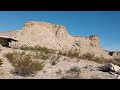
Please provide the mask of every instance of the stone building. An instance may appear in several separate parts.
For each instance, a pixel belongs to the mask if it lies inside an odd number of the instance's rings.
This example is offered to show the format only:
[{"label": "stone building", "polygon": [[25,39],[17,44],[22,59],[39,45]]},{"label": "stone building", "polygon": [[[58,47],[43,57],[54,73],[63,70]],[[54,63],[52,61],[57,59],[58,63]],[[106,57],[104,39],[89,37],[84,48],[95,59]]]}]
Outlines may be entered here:
[{"label": "stone building", "polygon": [[7,36],[0,36],[0,44],[4,47],[10,47],[9,44],[10,43],[13,41],[17,42],[18,41]]}]

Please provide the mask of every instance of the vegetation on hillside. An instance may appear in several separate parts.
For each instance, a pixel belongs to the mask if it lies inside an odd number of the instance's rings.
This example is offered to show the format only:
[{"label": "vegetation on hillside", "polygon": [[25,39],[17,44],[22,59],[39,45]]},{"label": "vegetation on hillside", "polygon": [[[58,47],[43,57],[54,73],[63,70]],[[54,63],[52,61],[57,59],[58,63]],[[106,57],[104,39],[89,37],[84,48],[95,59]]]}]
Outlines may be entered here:
[{"label": "vegetation on hillside", "polygon": [[19,48],[22,50],[26,50],[27,51],[28,50],[33,51],[37,51],[44,52],[46,54],[51,53],[55,53],[55,50],[49,49],[45,47],[37,46],[34,47],[30,46],[24,45]]},{"label": "vegetation on hillside", "polygon": [[61,55],[73,58],[76,58],[85,60],[89,60],[99,63],[112,63],[116,65],[120,66],[120,58],[108,59],[107,59],[102,56],[98,57],[94,55],[96,54],[90,53],[85,53],[81,55],[79,52],[71,52],[73,51],[64,52],[64,53],[60,51],[58,54]]}]

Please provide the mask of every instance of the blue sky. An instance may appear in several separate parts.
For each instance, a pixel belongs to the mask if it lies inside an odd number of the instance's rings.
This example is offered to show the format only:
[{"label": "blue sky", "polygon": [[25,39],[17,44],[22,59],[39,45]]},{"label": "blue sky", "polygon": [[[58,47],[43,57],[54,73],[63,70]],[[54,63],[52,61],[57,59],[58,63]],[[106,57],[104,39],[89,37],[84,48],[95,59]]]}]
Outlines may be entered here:
[{"label": "blue sky", "polygon": [[67,27],[67,32],[68,30],[69,34],[74,35],[84,36],[97,35],[100,37],[100,42],[101,46],[108,50],[115,50],[120,51],[120,15],[120,11],[0,11],[0,32],[11,30],[16,30],[21,29],[25,22],[30,21],[42,21],[57,24],[63,25]]}]

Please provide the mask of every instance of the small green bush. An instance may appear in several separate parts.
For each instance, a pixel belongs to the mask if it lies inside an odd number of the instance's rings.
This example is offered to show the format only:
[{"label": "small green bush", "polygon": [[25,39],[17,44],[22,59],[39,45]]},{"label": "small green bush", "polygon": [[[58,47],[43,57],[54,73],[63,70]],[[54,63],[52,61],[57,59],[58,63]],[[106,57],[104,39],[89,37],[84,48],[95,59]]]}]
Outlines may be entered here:
[{"label": "small green bush", "polygon": [[44,64],[37,61],[32,61],[32,56],[30,55],[26,55],[25,52],[12,52],[14,53],[9,53],[5,54],[5,58],[6,56],[7,58],[14,68],[13,73],[18,75],[27,76],[35,74],[37,71],[42,70],[44,65],[42,65]]}]

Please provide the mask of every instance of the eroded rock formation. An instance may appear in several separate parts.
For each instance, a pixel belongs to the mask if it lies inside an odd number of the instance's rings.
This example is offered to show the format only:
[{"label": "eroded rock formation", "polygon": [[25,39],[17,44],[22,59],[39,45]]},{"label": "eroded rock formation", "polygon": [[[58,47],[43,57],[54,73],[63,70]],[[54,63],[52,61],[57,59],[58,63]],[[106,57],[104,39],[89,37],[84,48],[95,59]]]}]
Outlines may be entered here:
[{"label": "eroded rock formation", "polygon": [[92,35],[88,37],[72,36],[68,33],[65,26],[43,22],[30,21],[26,23],[25,24],[21,30],[11,32],[11,33],[8,34],[12,36],[11,37],[15,38],[19,41],[17,43],[13,43],[10,45],[19,47],[23,45],[31,46],[35,46],[37,45],[41,46],[45,46],[45,47],[57,50],[65,51],[72,50],[77,50],[77,51],[82,53],[91,52],[96,54],[94,55],[101,56],[101,55],[107,58],[112,57],[106,52],[105,51],[100,45],[99,42],[99,37],[95,35]]}]

